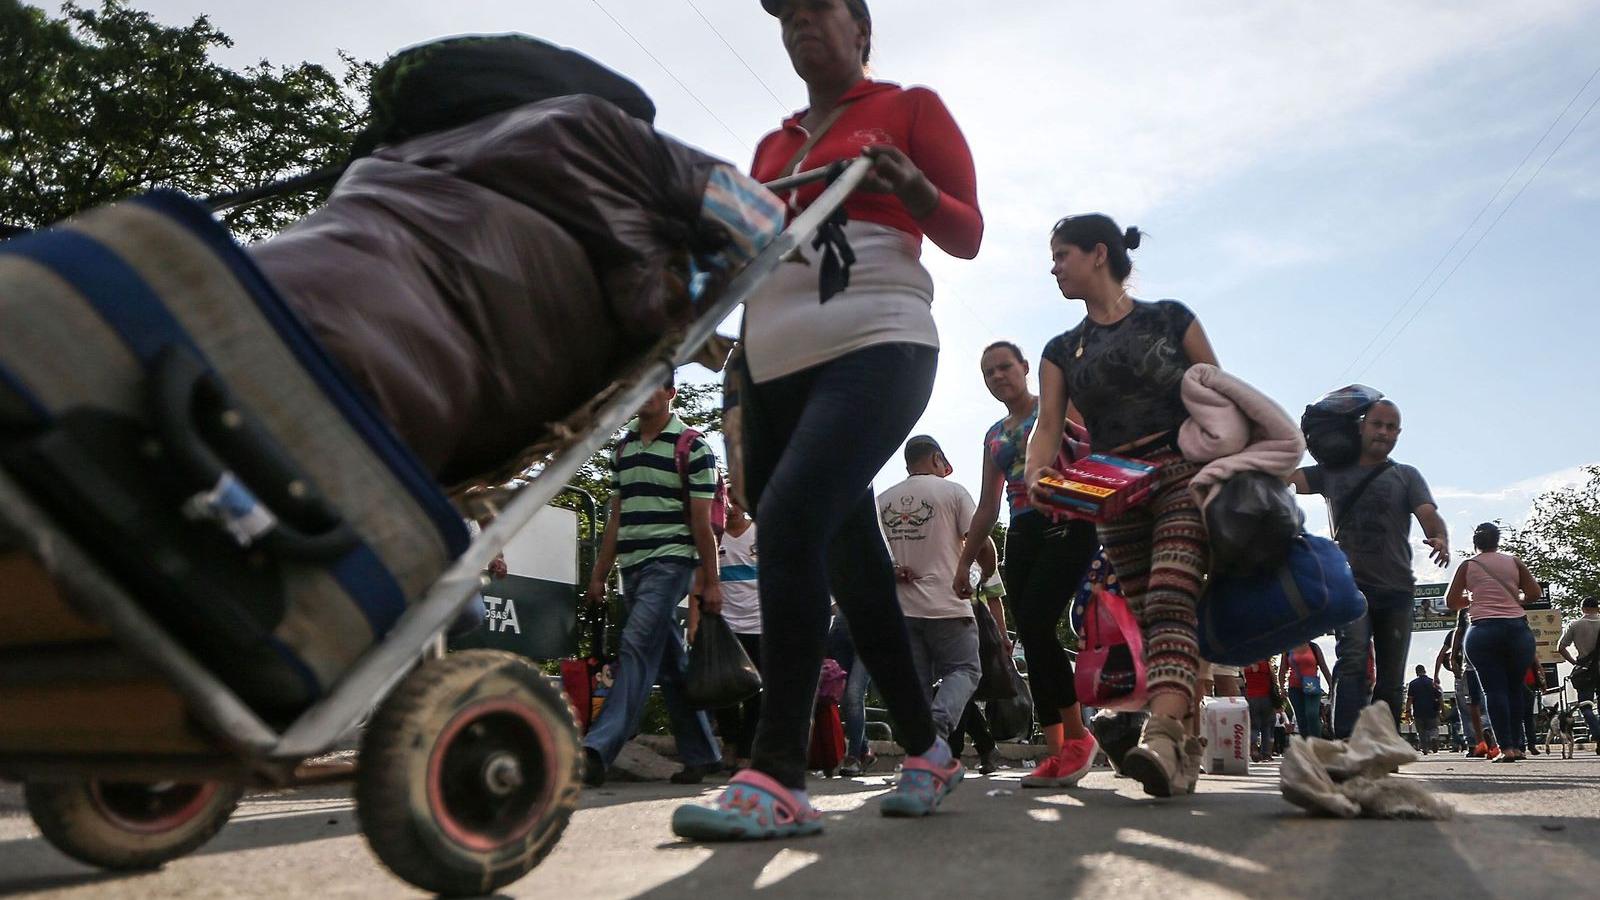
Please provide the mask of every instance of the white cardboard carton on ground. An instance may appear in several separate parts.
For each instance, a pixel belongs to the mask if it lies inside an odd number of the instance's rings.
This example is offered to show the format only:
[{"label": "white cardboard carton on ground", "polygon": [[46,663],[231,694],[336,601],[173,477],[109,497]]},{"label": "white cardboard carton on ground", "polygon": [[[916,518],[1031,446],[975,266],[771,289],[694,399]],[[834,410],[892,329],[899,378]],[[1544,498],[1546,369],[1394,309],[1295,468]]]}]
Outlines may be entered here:
[{"label": "white cardboard carton on ground", "polygon": [[1244,698],[1205,698],[1202,703],[1200,733],[1204,743],[1202,762],[1203,769],[1207,774],[1248,775],[1250,760],[1250,721],[1248,704]]}]

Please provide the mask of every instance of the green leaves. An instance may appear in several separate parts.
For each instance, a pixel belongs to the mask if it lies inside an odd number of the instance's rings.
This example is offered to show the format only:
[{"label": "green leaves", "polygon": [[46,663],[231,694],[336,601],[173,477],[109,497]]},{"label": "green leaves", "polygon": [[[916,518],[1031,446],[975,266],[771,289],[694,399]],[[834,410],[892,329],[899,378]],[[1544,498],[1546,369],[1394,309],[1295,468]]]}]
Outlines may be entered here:
[{"label": "green leaves", "polygon": [[1502,522],[1502,549],[1521,558],[1538,580],[1550,582],[1553,603],[1567,618],[1578,617],[1581,598],[1600,594],[1600,466],[1589,466],[1584,469],[1589,479],[1587,484],[1545,492],[1536,499],[1526,523],[1521,529],[1511,529]]},{"label": "green leaves", "polygon": [[[118,0],[107,0],[93,10],[66,2],[59,20],[15,0],[0,0],[0,127],[0,223],[39,228],[92,207],[163,186],[199,196],[247,189],[342,160],[365,118],[366,86],[374,67],[341,54],[345,70],[341,78],[318,65],[275,66],[265,60],[238,73],[209,60],[211,49],[233,45],[202,16],[185,27],[167,27]],[[325,190],[271,200],[225,215],[224,220],[242,239],[265,237],[312,211],[325,197]]]}]

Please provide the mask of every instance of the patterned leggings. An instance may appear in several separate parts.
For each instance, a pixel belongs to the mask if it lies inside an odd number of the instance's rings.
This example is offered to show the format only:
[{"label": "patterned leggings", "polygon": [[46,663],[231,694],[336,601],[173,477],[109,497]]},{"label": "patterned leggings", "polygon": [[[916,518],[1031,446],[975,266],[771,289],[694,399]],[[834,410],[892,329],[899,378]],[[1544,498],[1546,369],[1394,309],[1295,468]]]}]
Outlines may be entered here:
[{"label": "patterned leggings", "polygon": [[1203,464],[1186,461],[1177,451],[1163,445],[1159,450],[1142,454],[1141,458],[1160,467],[1159,480],[1151,500],[1114,521],[1098,526],[1098,534],[1131,608],[1143,630],[1148,668],[1148,687],[1151,698],[1160,693],[1175,693],[1192,703],[1198,677],[1197,603],[1209,564],[1209,544],[1202,516],[1189,491],[1189,483]]}]

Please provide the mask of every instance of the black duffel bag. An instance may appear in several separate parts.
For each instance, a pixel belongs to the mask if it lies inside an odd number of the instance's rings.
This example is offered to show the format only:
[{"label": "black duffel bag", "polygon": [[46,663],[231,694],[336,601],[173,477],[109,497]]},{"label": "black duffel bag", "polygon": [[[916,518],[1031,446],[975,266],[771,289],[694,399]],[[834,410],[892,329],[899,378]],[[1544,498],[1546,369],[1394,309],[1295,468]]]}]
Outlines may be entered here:
[{"label": "black duffel bag", "polygon": [[368,155],[376,147],[447,129],[530,103],[580,93],[600,97],[645,123],[653,123],[656,111],[653,102],[636,83],[581,53],[522,34],[458,36],[426,42],[395,53],[375,72],[370,85],[370,122],[355,142],[352,158]]}]

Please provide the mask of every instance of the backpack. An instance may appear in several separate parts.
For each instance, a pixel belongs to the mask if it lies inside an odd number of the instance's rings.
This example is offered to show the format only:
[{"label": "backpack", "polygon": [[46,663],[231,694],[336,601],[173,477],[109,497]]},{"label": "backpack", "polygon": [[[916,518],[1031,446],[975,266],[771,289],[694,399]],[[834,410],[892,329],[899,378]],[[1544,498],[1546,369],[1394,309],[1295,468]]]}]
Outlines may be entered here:
[{"label": "backpack", "polygon": [[[682,482],[682,494],[686,516],[690,514],[688,475],[687,469],[694,441],[702,437],[702,433],[692,428],[685,428],[676,442],[674,455],[676,466]],[[720,470],[715,468],[715,458],[713,454],[713,470],[716,474],[713,498],[711,502],[710,513],[711,526],[715,536],[720,540],[726,530],[728,503],[728,490],[726,482]]]},{"label": "backpack", "polygon": [[[695,440],[704,437],[701,431],[686,427],[677,438],[674,449],[674,462],[681,481],[680,498],[683,504],[686,519],[692,524],[688,478],[688,467]],[[715,457],[713,454],[713,470],[717,472],[710,512],[710,519],[714,536],[720,540],[726,530],[728,503],[728,486],[719,469],[715,468]],[[627,439],[615,451],[619,459]],[[634,438],[631,432],[628,439]]]},{"label": "backpack", "polygon": [[1384,396],[1382,392],[1364,385],[1352,384],[1325,394],[1306,408],[1301,420],[1301,429],[1305,437],[1308,451],[1319,464],[1331,467],[1340,467],[1354,464],[1360,456],[1359,422],[1362,416],[1379,400]]}]

